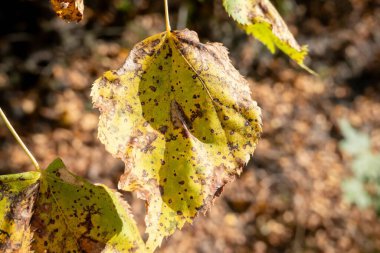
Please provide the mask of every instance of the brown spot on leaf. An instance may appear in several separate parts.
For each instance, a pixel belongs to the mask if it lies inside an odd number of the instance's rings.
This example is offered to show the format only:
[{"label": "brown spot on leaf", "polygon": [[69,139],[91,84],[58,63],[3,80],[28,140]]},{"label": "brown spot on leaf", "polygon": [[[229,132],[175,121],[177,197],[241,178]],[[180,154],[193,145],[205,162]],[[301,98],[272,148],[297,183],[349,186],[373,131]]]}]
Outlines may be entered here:
[{"label": "brown spot on leaf", "polygon": [[159,129],[159,130],[162,134],[166,134],[167,130],[168,130],[168,126],[164,125],[165,126],[161,126]]},{"label": "brown spot on leaf", "polygon": [[187,129],[191,128],[192,125],[191,122],[186,115],[183,110],[181,106],[174,100],[171,103],[171,112],[170,110],[171,116],[171,120],[175,128],[179,128],[186,127]]},{"label": "brown spot on leaf", "polygon": [[78,239],[78,243],[83,251],[84,252],[103,252],[101,251],[105,248],[106,244],[103,242],[98,241],[86,236],[83,236]]},{"label": "brown spot on leaf", "polygon": [[159,190],[162,197],[164,194],[164,189],[162,185],[159,185]]}]

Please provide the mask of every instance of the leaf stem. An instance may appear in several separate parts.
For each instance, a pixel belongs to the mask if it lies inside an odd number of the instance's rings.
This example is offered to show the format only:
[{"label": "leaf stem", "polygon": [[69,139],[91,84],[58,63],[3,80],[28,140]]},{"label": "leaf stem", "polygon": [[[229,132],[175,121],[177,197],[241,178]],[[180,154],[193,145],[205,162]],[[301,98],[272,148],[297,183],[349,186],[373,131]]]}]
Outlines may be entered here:
[{"label": "leaf stem", "polygon": [[171,29],[169,17],[168,1],[169,0],[164,0],[165,10],[165,15],[166,31],[168,33],[170,33]]},{"label": "leaf stem", "polygon": [[40,171],[40,167],[36,159],[35,158],[26,146],[17,133],[9,121],[1,108],[0,109],[0,116],[3,120],[5,123],[5,124],[16,140],[30,159],[37,171]]}]

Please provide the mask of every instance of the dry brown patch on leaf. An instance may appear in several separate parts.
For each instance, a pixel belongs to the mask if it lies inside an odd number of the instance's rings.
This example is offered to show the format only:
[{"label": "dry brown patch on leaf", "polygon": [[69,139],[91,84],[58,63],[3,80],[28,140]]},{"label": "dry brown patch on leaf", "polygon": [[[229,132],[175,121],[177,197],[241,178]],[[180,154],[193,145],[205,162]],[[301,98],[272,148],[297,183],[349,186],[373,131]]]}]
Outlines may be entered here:
[{"label": "dry brown patch on leaf", "polygon": [[84,7],[84,3],[83,0],[51,0],[51,3],[56,14],[62,19],[66,21],[73,21],[78,22],[82,20],[83,16]]}]

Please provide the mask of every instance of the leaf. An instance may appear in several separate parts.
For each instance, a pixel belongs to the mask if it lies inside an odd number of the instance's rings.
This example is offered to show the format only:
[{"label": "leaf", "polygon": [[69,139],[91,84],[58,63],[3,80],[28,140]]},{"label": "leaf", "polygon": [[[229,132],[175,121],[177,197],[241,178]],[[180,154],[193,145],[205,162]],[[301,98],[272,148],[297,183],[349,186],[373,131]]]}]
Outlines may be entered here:
[{"label": "leaf", "polygon": [[340,142],[340,148],[344,150],[346,152],[352,155],[358,155],[362,153],[366,153],[370,152],[371,144],[370,139],[368,135],[364,133],[362,133],[353,128],[348,121],[343,119],[339,121],[339,127],[341,131],[344,138],[345,139]]},{"label": "leaf", "polygon": [[78,22],[82,20],[83,16],[84,7],[84,3],[83,0],[51,0],[51,3],[56,14],[62,19],[66,21],[73,21]]},{"label": "leaf", "polygon": [[273,53],[275,53],[277,47],[286,54],[300,66],[309,72],[315,74],[311,69],[304,65],[304,58],[307,56],[308,52],[307,46],[300,46],[296,41],[278,12],[269,0],[223,0],[223,4],[227,12],[240,26],[247,34],[252,35],[263,43]]},{"label": "leaf", "polygon": [[144,246],[138,230],[132,217],[129,212],[129,207],[121,200],[117,194],[106,187],[102,185],[93,185],[79,177],[74,175],[67,170],[61,160],[57,159],[46,170],[42,172],[39,198],[36,202],[35,211],[32,220],[32,226],[35,231],[34,240],[31,247],[37,252],[81,252],[145,252]]},{"label": "leaf", "polygon": [[380,178],[380,155],[375,155],[370,152],[362,153],[354,159],[352,166],[352,169],[356,177],[362,180],[367,180],[375,182],[378,182]]},{"label": "leaf", "polygon": [[99,138],[105,145],[108,151],[125,162],[126,170],[119,183],[119,188],[129,191],[137,191],[140,197],[147,200],[148,208],[146,220],[149,237],[147,245],[151,250],[160,245],[163,238],[172,234],[178,228],[182,228],[186,222],[191,222],[200,211],[206,211],[214,197],[220,194],[224,185],[238,175],[253,153],[261,131],[260,109],[250,96],[250,90],[247,82],[230,63],[226,49],[219,43],[200,43],[196,33],[186,29],[182,31],[165,32],[151,37],[137,44],[131,52],[123,67],[115,71],[108,71],[93,84],[92,95],[94,105],[100,109]]},{"label": "leaf", "polygon": [[106,252],[146,252],[146,249],[132,216],[129,211],[129,206],[121,199],[117,193],[102,185],[93,185],[68,171],[60,159],[56,159],[46,170],[39,172],[31,172],[4,176],[0,176],[0,214],[2,218],[0,224],[0,249],[6,252],[87,252],[91,253]]},{"label": "leaf", "polygon": [[36,196],[37,198],[39,173],[35,172],[28,172],[14,175],[6,175],[0,176],[0,252],[30,252],[30,245],[32,237],[32,233],[29,225],[32,214],[32,210]]},{"label": "leaf", "polygon": [[366,190],[365,189],[363,184],[360,180],[355,178],[351,178],[344,181],[343,181],[342,185],[342,189],[344,193],[344,196],[347,202],[356,204],[357,206],[361,208],[365,208],[371,205],[372,201],[370,196]]}]

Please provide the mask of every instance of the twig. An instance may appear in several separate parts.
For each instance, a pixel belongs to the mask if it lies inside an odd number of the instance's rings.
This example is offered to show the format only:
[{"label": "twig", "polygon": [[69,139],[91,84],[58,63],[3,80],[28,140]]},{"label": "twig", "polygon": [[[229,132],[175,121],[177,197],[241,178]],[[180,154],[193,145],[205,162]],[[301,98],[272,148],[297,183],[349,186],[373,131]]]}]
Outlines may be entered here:
[{"label": "twig", "polygon": [[9,121],[1,108],[0,109],[0,115],[3,120],[5,123],[5,124],[16,140],[30,159],[37,171],[40,171],[40,167],[36,159],[35,158],[26,146],[17,133]]},{"label": "twig", "polygon": [[165,17],[166,29],[167,33],[170,33],[171,29],[169,17],[168,2],[168,0],[164,0],[165,10]]}]

